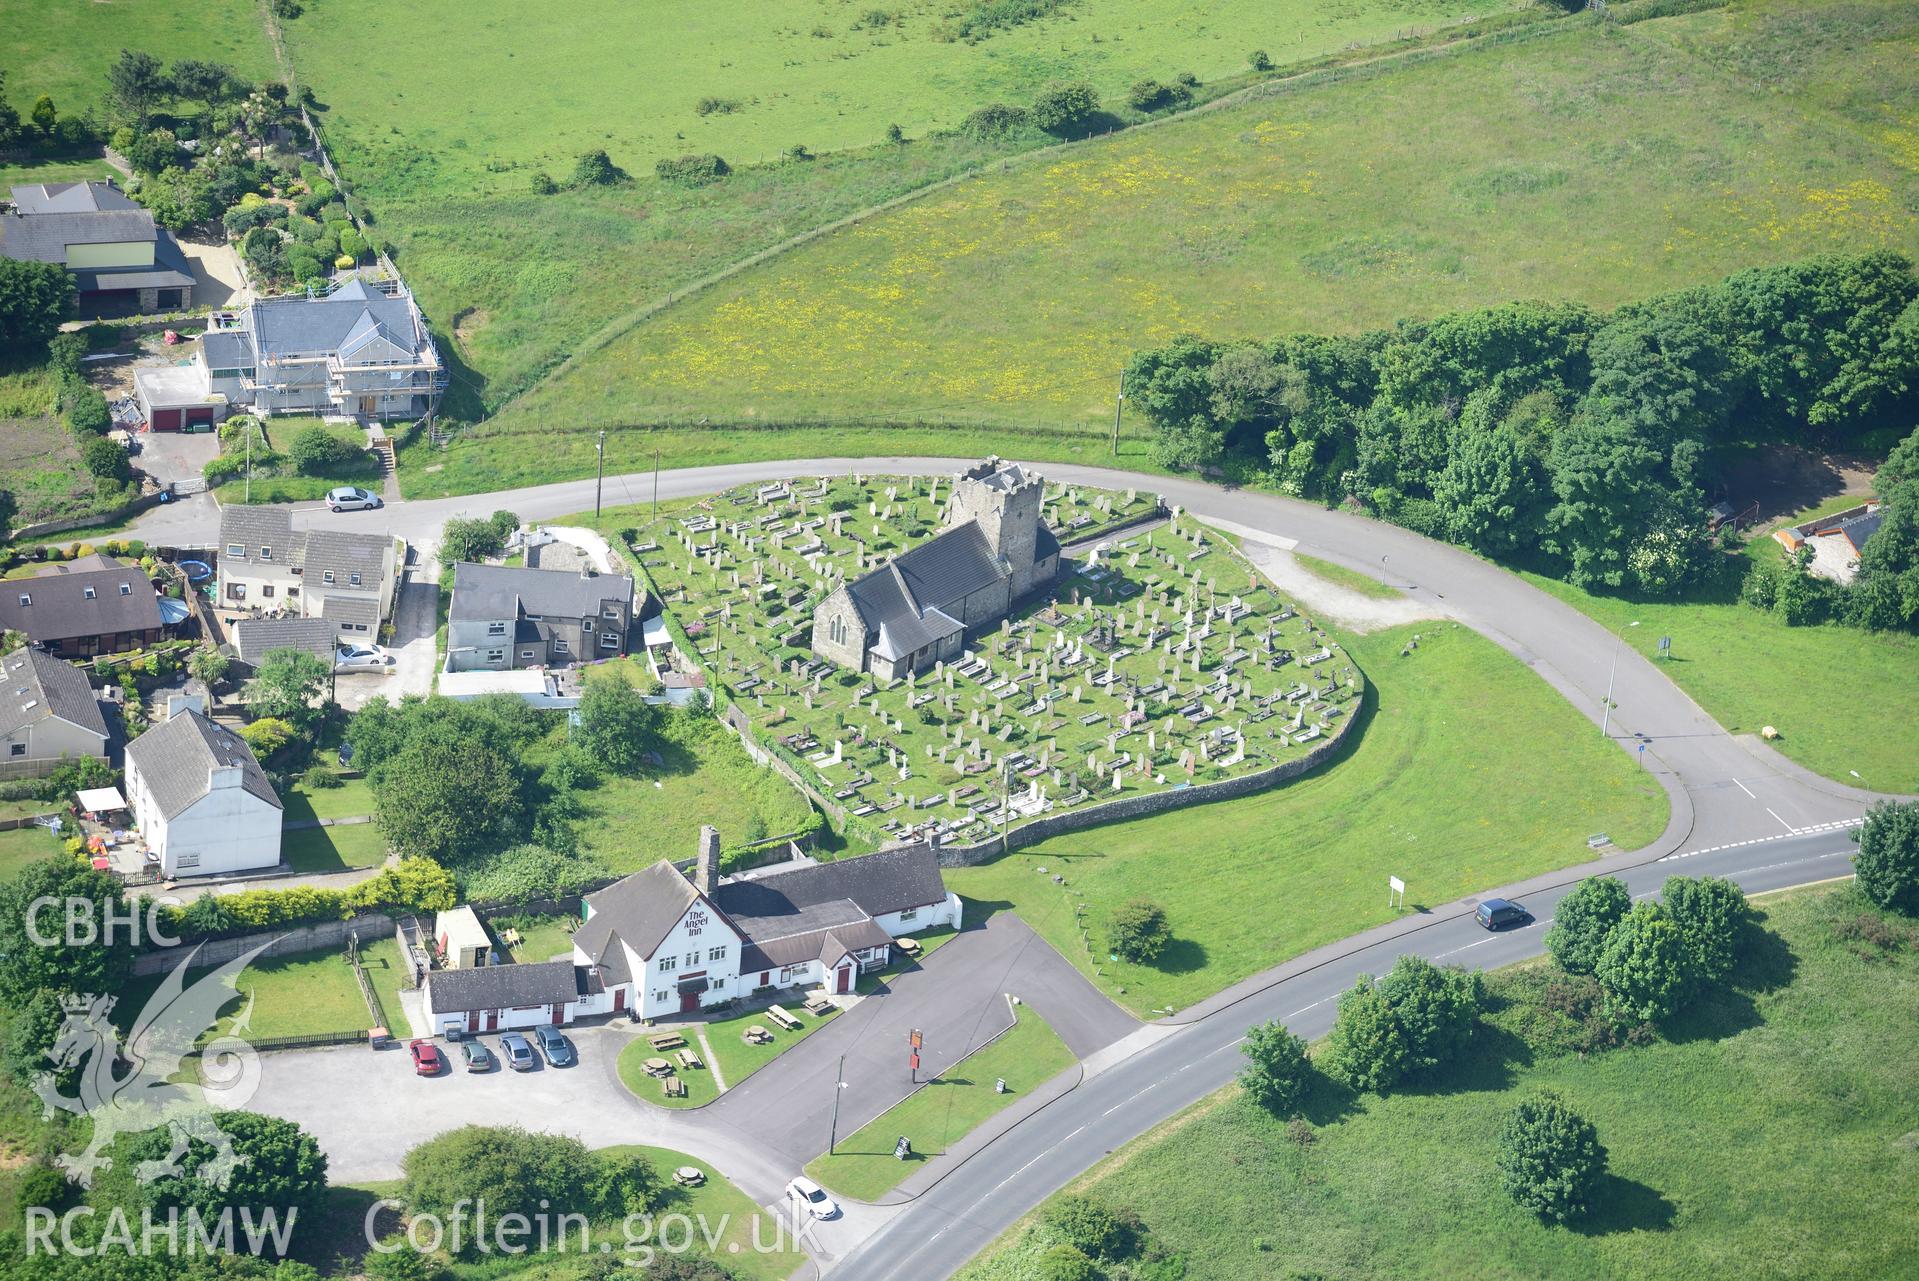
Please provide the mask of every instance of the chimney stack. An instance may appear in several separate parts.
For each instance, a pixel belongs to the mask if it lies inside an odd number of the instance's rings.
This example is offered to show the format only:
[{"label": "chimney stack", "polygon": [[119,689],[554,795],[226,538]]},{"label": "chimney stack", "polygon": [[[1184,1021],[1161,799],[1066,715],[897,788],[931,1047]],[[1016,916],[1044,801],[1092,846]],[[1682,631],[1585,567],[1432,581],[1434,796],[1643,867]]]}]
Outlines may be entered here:
[{"label": "chimney stack", "polygon": [[718,886],[721,856],[719,830],[711,825],[703,825],[700,830],[699,848],[694,883],[700,893],[709,897],[715,894]]}]

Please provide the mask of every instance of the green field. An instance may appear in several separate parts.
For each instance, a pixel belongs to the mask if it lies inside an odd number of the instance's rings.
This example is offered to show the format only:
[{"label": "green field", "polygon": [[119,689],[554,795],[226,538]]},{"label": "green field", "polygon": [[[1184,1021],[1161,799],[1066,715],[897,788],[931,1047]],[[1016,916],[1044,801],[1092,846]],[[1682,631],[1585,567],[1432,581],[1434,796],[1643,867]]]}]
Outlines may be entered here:
[{"label": "green field", "polygon": [[0,65],[8,72],[7,96],[24,118],[39,95],[50,94],[62,116],[105,106],[107,69],[123,49],[146,50],[167,65],[185,57],[221,61],[254,82],[274,77],[275,70],[256,0],[199,0],[190,7],[166,0],[25,0],[7,5],[4,22],[0,22]]},{"label": "green field", "polygon": [[[925,1161],[941,1155],[983,1123],[1074,1063],[1072,1053],[1045,1022],[1029,1009],[1021,1012],[1012,1028],[837,1144],[834,1155],[818,1157],[808,1164],[805,1171],[833,1192],[861,1200],[876,1200],[917,1171]],[[896,1139],[903,1134],[911,1143],[914,1155],[904,1162],[893,1156]],[[1005,1079],[1008,1092],[995,1094],[995,1081]]]},{"label": "green field", "polygon": [[[1353,638],[1347,648],[1369,678],[1377,702],[1355,745],[1329,768],[1262,794],[1056,838],[983,867],[947,871],[948,886],[974,901],[1010,908],[1121,1003],[1138,1013],[1186,1006],[1267,967],[1392,918],[1385,888],[1389,874],[1407,881],[1409,911],[1442,905],[1464,894],[1585,860],[1589,834],[1608,831],[1621,848],[1636,848],[1660,834],[1669,812],[1663,792],[1537,676],[1490,642],[1454,624],[1428,622]],[[1174,939],[1155,967],[1108,960],[1102,933],[1110,910],[1136,896],[1156,901],[1166,909]],[[1400,651],[1415,633],[1421,647],[1406,657]],[[1075,918],[1083,906],[1088,934]]]},{"label": "green field", "polygon": [[[1724,993],[1681,1015],[1659,1043],[1583,1057],[1534,1057],[1517,1037],[1495,1026],[1478,1037],[1475,1053],[1432,1086],[1358,1097],[1328,1084],[1308,1098],[1309,1146],[1289,1138],[1286,1125],[1228,1089],[1115,1155],[1074,1188],[1141,1214],[1159,1248],[1184,1258],[1185,1276],[1220,1281],[1313,1276],[1332,1281],[1409,1281],[1416,1278],[1604,1278],[1668,1281],[1737,1276],[1755,1281],[1912,1276],[1912,1187],[1919,1182],[1919,1067],[1909,1049],[1919,1021],[1919,942],[1889,959],[1863,959],[1873,948],[1834,940],[1833,924],[1861,912],[1850,889],[1825,889],[1762,902],[1777,942]],[[1555,1089],[1594,1124],[1611,1158],[1594,1217],[1569,1227],[1545,1227],[1502,1193],[1492,1164],[1503,1114],[1541,1087]],[[1030,1221],[960,1275],[966,1281],[1011,1281],[1028,1277],[1049,1236]]]},{"label": "green field", "polygon": [[[343,950],[327,949],[258,959],[238,975],[237,992],[223,1007],[221,1021],[209,1036],[239,1030],[251,1040],[365,1031],[370,1025],[368,1009]],[[124,1027],[131,1024],[165,976],[150,976],[129,981],[114,1012],[115,1022]],[[210,970],[191,970],[184,978],[188,985],[210,974]],[[245,1015],[245,1029],[237,1030],[235,1021]],[[397,1009],[389,1017],[399,1017]]]},{"label": "green field", "polygon": [[[322,827],[310,827],[284,831],[282,838],[282,856],[295,872],[314,873],[373,867],[383,862],[388,852],[384,836],[377,823],[359,823]],[[313,788],[301,782],[283,795],[285,821],[289,823],[373,815],[375,809],[370,786],[364,778],[344,780],[338,788]]]},{"label": "green field", "polygon": [[[1096,427],[1110,416],[1115,373],[1131,352],[1188,331],[1219,337],[1301,330],[1348,331],[1516,297],[1572,297],[1604,306],[1753,265],[1840,249],[1919,248],[1919,167],[1912,166],[1919,10],[1887,0],[1807,6],[1768,0],[1727,15],[1712,12],[1597,29],[1584,21],[1525,33],[1534,37],[1285,93],[1023,162],[831,235],[747,271],[650,320],[507,409],[494,430],[530,423],[743,422],[890,416]],[[1818,90],[1803,88],[1809,58],[1817,66]]]},{"label": "green field", "polygon": [[[1913,726],[1919,723],[1919,638],[1907,634],[1863,631],[1836,623],[1789,627],[1777,615],[1722,597],[1681,602],[1641,602],[1590,593],[1552,579],[1526,574],[1529,581],[1616,632],[1636,619],[1641,626],[1623,631],[1625,643],[1641,651],[1731,733],[1757,735],[1768,724],[1780,732],[1772,746],[1799,764],[1840,782],[1898,794],[1919,791],[1919,754],[1914,751]],[[1754,531],[1746,550],[1747,557],[1769,560],[1780,553],[1764,531]],[[1834,499],[1782,523],[1855,504],[1858,499]],[[1657,657],[1658,641],[1672,638],[1670,659]]]},{"label": "green field", "polygon": [[60,844],[47,829],[35,826],[0,831],[0,879],[9,878],[27,865],[60,851]]},{"label": "green field", "polygon": [[0,489],[12,495],[18,508],[12,522],[17,526],[86,515],[99,509],[94,480],[81,461],[80,448],[72,433],[55,416],[57,394],[53,372],[48,366],[0,373]]}]

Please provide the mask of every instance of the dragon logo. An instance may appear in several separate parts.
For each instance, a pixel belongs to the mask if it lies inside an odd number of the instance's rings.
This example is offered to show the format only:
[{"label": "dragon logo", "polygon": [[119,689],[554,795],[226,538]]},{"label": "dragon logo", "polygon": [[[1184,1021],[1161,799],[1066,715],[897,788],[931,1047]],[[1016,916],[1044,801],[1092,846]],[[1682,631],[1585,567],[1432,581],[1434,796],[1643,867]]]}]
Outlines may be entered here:
[{"label": "dragon logo", "polygon": [[62,998],[67,1017],[47,1057],[57,1070],[79,1069],[77,1098],[61,1094],[54,1071],[37,1074],[33,1085],[50,1119],[57,1109],[85,1117],[91,1121],[91,1138],[83,1153],[61,1153],[56,1162],[80,1187],[91,1187],[95,1174],[112,1166],[107,1152],[119,1136],[166,1128],[172,1144],[164,1158],[140,1162],[135,1175],[142,1184],[183,1173],[179,1162],[193,1139],[213,1148],[213,1156],[200,1164],[197,1177],[223,1190],[246,1157],[235,1151],[230,1137],[214,1123],[214,1111],[242,1108],[259,1086],[259,1053],[243,1037],[252,1008],[251,999],[229,1029],[199,1048],[199,1080],[176,1080],[200,1037],[218,1023],[221,1009],[236,995],[238,974],[271,945],[271,941],[237,957],[187,986],[185,974],[201,950],[197,948],[169,973],[141,1011],[124,1041],[110,1019],[118,998],[91,994]]}]

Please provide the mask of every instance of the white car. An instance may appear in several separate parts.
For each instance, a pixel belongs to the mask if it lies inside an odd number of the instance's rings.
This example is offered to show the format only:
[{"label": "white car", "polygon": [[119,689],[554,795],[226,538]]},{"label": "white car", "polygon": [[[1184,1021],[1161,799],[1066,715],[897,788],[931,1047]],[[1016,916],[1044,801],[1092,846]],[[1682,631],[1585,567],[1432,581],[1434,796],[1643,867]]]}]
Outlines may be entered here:
[{"label": "white car", "polygon": [[841,1212],[836,1202],[816,1183],[807,1177],[801,1176],[794,1178],[787,1186],[787,1195],[796,1202],[803,1211],[817,1220],[827,1220],[836,1217]]},{"label": "white car", "polygon": [[348,486],[335,488],[329,491],[325,501],[329,510],[334,512],[377,509],[383,507],[383,501],[381,497],[361,488]]},{"label": "white car", "polygon": [[367,671],[386,673],[391,671],[395,662],[394,657],[378,645],[340,644],[336,651],[335,670],[340,672]]}]

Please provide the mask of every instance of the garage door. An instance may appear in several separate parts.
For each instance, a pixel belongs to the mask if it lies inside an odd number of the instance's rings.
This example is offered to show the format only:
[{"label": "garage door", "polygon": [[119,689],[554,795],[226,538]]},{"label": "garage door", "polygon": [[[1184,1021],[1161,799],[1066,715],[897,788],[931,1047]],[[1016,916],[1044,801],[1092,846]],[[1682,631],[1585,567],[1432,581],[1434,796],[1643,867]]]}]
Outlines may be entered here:
[{"label": "garage door", "polygon": [[212,407],[197,407],[186,410],[186,422],[190,425],[211,425],[214,419],[214,411]]},{"label": "garage door", "polygon": [[181,411],[177,409],[154,409],[149,427],[154,430],[178,430],[181,425]]}]

